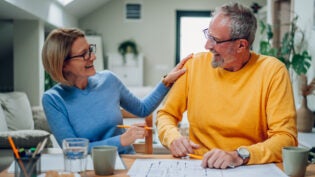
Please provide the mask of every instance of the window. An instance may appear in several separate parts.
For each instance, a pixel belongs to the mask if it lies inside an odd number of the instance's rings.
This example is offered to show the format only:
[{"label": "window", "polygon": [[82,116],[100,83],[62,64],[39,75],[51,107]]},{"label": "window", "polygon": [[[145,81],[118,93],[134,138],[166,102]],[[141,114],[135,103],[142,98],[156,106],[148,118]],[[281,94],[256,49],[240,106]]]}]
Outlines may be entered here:
[{"label": "window", "polygon": [[209,11],[177,11],[176,14],[176,60],[175,62],[177,63],[184,57],[193,52],[198,52],[205,51],[204,46],[206,41],[202,32],[202,29],[207,28],[208,28],[210,20],[211,20],[211,12]]}]

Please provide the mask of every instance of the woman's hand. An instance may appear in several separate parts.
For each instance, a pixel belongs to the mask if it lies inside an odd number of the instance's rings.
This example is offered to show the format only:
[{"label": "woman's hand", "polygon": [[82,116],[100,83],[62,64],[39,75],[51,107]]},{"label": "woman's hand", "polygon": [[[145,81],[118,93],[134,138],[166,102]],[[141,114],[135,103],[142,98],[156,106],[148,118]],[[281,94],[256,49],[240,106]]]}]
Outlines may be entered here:
[{"label": "woman's hand", "polygon": [[146,129],[145,128],[146,124],[144,123],[139,123],[131,125],[131,127],[127,129],[127,131],[123,134],[121,135],[121,139],[120,139],[122,147],[123,146],[125,146],[130,145],[134,143],[136,139],[143,139],[148,133]]},{"label": "woman's hand", "polygon": [[186,72],[186,69],[184,68],[183,67],[187,61],[193,57],[193,53],[189,55],[180,61],[180,63],[179,63],[165,76],[164,77],[162,81],[165,86],[167,87],[171,87],[174,82],[182,75]]}]

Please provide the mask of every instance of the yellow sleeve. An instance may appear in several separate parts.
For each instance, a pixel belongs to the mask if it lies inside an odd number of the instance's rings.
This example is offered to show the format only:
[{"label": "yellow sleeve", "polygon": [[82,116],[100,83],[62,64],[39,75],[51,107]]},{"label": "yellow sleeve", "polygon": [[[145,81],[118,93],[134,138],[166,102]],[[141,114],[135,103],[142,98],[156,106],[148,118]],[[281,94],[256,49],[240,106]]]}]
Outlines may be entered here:
[{"label": "yellow sleeve", "polygon": [[186,70],[186,73],[181,76],[173,85],[167,96],[164,104],[161,109],[157,112],[157,119],[156,124],[159,138],[162,144],[168,148],[169,148],[172,141],[182,136],[178,130],[178,124],[182,119],[182,115],[186,108],[187,91],[186,84],[188,75],[188,71],[187,64],[191,62],[189,61],[188,61],[185,66]]}]

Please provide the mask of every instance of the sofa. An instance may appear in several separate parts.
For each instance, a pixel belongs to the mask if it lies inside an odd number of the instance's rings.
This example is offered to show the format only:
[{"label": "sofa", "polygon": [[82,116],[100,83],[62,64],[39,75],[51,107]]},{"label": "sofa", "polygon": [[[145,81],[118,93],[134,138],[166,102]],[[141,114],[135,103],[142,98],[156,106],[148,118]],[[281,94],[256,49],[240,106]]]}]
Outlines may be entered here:
[{"label": "sofa", "polygon": [[0,158],[0,171],[1,171],[9,166],[13,160],[13,153],[7,137],[11,136],[17,148],[26,148],[36,147],[38,143],[42,141],[46,138],[48,138],[48,142],[46,147],[59,147],[51,132],[49,127],[44,113],[42,107],[31,107],[30,103],[27,96],[25,92],[7,92],[3,93],[0,93]]}]

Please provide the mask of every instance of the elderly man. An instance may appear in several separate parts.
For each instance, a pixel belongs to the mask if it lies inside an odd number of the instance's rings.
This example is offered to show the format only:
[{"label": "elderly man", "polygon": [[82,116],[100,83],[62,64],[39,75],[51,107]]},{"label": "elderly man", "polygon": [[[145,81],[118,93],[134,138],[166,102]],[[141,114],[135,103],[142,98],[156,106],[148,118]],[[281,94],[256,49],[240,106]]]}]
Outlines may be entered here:
[{"label": "elderly man", "polygon": [[[257,26],[257,21],[251,10],[237,3],[231,3],[217,8],[208,28],[203,31],[207,40],[205,47],[210,52],[198,53],[184,67],[188,70],[173,86],[163,106],[159,111],[156,124],[158,129],[159,137],[163,145],[169,148],[173,156],[182,157],[192,153],[203,156],[202,166],[212,168],[223,168],[234,167],[247,164],[259,164],[283,161],[281,151],[284,146],[297,146],[296,114],[291,84],[288,72],[284,64],[275,58],[258,54],[250,50],[252,44],[254,40]],[[180,134],[177,127],[182,118],[182,114],[186,109],[190,126],[189,137],[185,137]]]}]

